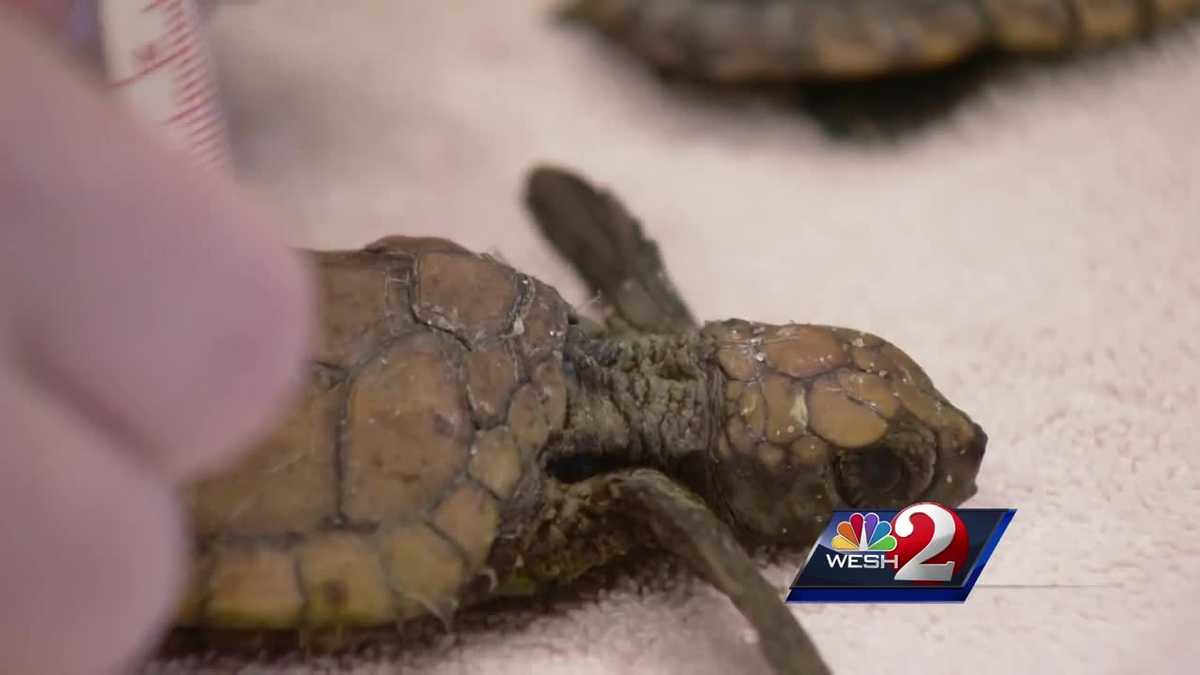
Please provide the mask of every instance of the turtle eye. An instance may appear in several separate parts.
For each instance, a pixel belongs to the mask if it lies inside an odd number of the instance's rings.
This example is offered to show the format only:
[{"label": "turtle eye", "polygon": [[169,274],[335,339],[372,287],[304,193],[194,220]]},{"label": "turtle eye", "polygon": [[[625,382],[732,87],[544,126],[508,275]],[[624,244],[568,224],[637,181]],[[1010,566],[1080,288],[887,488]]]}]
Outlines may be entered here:
[{"label": "turtle eye", "polygon": [[911,479],[905,463],[888,447],[874,447],[842,452],[837,462],[839,488],[845,501],[852,507],[885,507],[904,500],[910,491]]},{"label": "turtle eye", "polygon": [[874,494],[881,494],[892,495],[902,491],[904,486],[909,482],[905,466],[894,453],[886,450],[881,450],[873,453],[873,457],[861,462],[859,469],[859,474],[865,491]]},{"label": "turtle eye", "polygon": [[893,434],[885,442],[873,447],[840,451],[836,461],[838,486],[844,500],[852,507],[870,507],[879,508],[904,506],[918,499],[931,483],[934,471],[934,452],[926,445],[924,437],[909,438],[906,434]]}]

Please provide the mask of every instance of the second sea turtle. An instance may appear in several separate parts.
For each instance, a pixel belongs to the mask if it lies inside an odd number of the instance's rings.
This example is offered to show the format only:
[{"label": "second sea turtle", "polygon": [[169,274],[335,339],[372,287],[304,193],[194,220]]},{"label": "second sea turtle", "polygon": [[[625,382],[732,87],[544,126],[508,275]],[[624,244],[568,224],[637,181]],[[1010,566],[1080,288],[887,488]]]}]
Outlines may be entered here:
[{"label": "second sea turtle", "polygon": [[1058,54],[1129,41],[1180,21],[1200,4],[1200,0],[569,0],[564,13],[592,25],[628,46],[660,70],[722,83],[782,82],[857,79],[942,68],[986,49],[1033,55]]}]

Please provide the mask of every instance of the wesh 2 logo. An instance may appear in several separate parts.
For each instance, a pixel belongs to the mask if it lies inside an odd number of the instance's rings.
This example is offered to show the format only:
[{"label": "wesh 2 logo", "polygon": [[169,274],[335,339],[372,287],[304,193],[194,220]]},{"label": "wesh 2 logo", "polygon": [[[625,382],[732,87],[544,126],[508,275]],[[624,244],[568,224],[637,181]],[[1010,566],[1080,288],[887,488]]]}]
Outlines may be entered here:
[{"label": "wesh 2 logo", "polygon": [[1015,512],[1011,509],[949,509],[934,502],[921,502],[899,511],[840,511],[835,513],[792,585],[788,602],[960,602],[965,600]]}]

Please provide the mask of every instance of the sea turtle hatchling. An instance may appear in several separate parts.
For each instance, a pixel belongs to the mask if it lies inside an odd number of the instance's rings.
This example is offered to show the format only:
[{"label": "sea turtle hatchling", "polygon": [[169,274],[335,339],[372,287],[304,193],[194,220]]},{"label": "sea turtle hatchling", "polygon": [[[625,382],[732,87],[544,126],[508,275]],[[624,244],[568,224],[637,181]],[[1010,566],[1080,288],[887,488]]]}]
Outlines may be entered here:
[{"label": "sea turtle hatchling", "polygon": [[647,544],[674,553],[730,598],[756,629],[764,655],[779,674],[829,672],[775,587],[762,578],[745,549],[746,544],[810,544],[837,507],[894,508],[923,498],[956,506],[972,495],[987,439],[980,427],[942,397],[919,366],[897,347],[870,333],[815,325],[769,325],[731,319],[698,325],[666,276],[658,250],[617,200],[564,170],[542,167],[529,174],[527,201],[544,234],[616,311],[606,327],[578,315],[551,287],[494,259],[438,238],[388,237],[358,251],[311,252],[322,291],[322,321],[307,385],[286,419],[239,463],[185,488],[195,542],[191,576],[176,623],[197,633],[343,635],[351,629],[396,625],[432,614],[448,626],[458,609],[490,598],[537,593]]},{"label": "sea turtle hatchling", "polygon": [[1051,54],[1127,41],[1182,19],[1200,4],[1200,0],[571,0],[564,6],[565,16],[581,19],[618,39],[664,71],[682,73],[704,80],[731,83],[867,78],[905,71],[929,70],[949,65],[987,47],[1022,54]]}]

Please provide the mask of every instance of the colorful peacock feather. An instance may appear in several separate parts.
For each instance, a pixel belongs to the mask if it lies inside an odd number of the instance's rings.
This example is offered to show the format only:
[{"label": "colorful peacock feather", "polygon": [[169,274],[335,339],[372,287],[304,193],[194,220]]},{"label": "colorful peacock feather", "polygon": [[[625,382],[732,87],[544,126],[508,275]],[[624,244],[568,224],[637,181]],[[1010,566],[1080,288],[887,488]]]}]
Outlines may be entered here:
[{"label": "colorful peacock feather", "polygon": [[850,551],[869,551],[886,552],[894,550],[898,544],[891,532],[891,525],[886,521],[881,521],[876,513],[871,512],[866,514],[856,513],[852,514],[848,520],[841,521],[837,527],[837,534],[832,541],[832,546],[835,550]]}]

